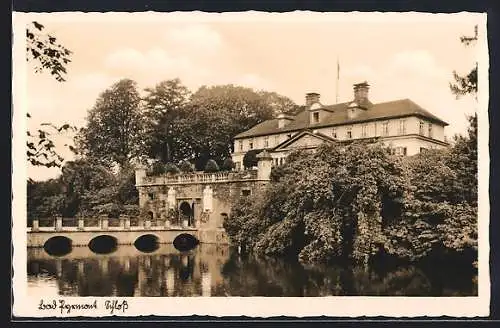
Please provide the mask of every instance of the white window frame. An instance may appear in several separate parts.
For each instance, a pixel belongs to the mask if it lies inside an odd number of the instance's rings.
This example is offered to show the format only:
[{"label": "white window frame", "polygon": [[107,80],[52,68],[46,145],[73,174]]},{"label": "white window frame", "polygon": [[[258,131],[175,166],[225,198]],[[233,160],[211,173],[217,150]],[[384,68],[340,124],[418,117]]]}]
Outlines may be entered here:
[{"label": "white window frame", "polygon": [[362,134],[361,132],[362,137],[367,137],[368,133],[368,124],[363,124],[362,127]]},{"label": "white window frame", "polygon": [[419,123],[419,135],[420,135],[424,136],[425,134],[425,122],[422,120],[420,120]]},{"label": "white window frame", "polygon": [[406,133],[406,120],[404,119],[403,119],[399,120],[398,134],[401,135],[405,135]]},{"label": "white window frame", "polygon": [[386,122],[382,122],[382,136],[389,136],[389,123],[387,120]]}]

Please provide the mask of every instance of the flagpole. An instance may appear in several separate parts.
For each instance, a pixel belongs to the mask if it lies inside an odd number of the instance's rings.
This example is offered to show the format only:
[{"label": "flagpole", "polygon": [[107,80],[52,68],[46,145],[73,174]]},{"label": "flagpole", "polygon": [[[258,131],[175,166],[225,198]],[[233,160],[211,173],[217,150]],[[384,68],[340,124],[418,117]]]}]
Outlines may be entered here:
[{"label": "flagpole", "polygon": [[336,90],[336,104],[338,104],[338,100],[339,86],[339,76],[340,68],[339,63],[339,59],[337,56],[337,73]]}]

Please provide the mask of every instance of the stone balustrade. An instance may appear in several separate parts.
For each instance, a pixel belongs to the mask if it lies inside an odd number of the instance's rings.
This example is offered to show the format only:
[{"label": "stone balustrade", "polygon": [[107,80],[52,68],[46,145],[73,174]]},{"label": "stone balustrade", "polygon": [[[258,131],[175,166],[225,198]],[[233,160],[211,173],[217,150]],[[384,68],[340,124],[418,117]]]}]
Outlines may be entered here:
[{"label": "stone balustrade", "polygon": [[[115,231],[138,230],[159,230],[192,229],[197,229],[193,226],[187,226],[187,220],[172,223],[170,219],[156,220],[154,222],[154,226],[152,221],[148,219],[142,219],[136,220],[138,224],[134,225],[131,224],[131,218],[124,214],[117,219],[113,219],[103,216],[96,218],[86,218],[82,217],[72,218],[55,217],[51,218],[32,219],[31,227],[28,227],[28,232],[50,232],[59,231],[63,232],[76,231]],[[110,225],[110,220],[119,220],[119,225]],[[92,221],[96,224],[86,225],[87,221]]]},{"label": "stone balustrade", "polygon": [[166,174],[151,176],[144,176],[140,185],[165,185],[188,184],[211,183],[217,183],[246,180],[253,180],[257,179],[257,170],[248,170],[244,171],[236,171],[226,172],[206,173],[202,172],[184,173],[172,175]]}]

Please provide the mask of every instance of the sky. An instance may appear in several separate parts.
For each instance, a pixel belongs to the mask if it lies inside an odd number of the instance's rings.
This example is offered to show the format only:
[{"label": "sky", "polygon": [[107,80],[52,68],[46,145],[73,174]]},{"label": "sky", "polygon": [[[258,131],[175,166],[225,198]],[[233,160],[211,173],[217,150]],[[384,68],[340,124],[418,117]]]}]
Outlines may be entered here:
[{"label": "sky", "polygon": [[[115,15],[95,13],[85,14],[28,14],[14,18],[14,34],[24,35],[25,23],[35,19],[46,27],[46,31],[73,52],[66,82],[58,82],[47,73],[36,74],[30,65],[23,60],[13,66],[27,64],[25,80],[26,110],[32,115],[27,128],[35,131],[41,123],[84,125],[87,113],[100,93],[122,78],[130,78],[136,81],[141,89],[152,86],[164,80],[178,78],[193,92],[203,85],[232,84],[246,86],[258,90],[275,91],[290,98],[298,104],[303,104],[306,92],[319,92],[323,104],[335,104],[337,84],[339,102],[349,101],[353,98],[352,84],[366,80],[370,85],[369,98],[373,103],[408,98],[449,123],[444,133],[449,137],[457,133],[465,133],[467,126],[466,115],[477,111],[477,103],[471,96],[458,99],[450,92],[448,84],[452,79],[452,72],[468,73],[478,59],[480,47],[465,47],[458,38],[463,35],[473,35],[475,24],[483,22],[482,17],[462,15],[377,14],[369,15],[296,13],[285,14],[223,14],[129,14]],[[60,169],[28,166],[27,175],[37,181],[55,177],[60,173]],[[58,146],[70,141],[68,137],[58,137]],[[61,152],[69,161],[72,154],[60,147]],[[337,80],[337,61],[340,69]],[[485,37],[480,28],[480,38]]]}]

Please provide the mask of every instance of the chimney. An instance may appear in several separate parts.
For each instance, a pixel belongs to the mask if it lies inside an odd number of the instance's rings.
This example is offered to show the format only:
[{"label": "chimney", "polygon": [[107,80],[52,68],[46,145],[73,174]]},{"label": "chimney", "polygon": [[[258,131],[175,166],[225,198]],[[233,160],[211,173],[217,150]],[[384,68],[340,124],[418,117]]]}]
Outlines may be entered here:
[{"label": "chimney", "polygon": [[282,113],[280,114],[279,114],[277,118],[278,120],[278,128],[280,128],[280,129],[287,125],[292,119],[292,118]]},{"label": "chimney", "polygon": [[321,94],[312,92],[313,93],[306,93],[305,102],[305,104],[307,107],[311,107],[314,103],[319,103],[320,97],[320,95]]},{"label": "chimney", "polygon": [[368,99],[369,84],[365,81],[361,83],[354,84],[354,100],[357,104],[361,104],[369,100]]}]

